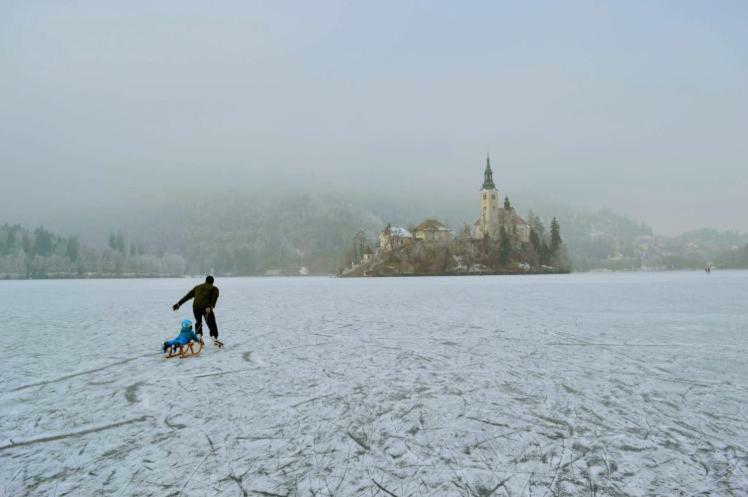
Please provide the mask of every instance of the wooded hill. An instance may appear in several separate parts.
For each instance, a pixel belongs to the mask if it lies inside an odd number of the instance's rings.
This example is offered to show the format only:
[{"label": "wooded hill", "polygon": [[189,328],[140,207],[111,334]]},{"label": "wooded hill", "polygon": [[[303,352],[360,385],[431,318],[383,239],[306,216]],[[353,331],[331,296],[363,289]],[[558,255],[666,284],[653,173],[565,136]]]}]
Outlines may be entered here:
[{"label": "wooded hill", "polygon": [[[464,210],[450,210],[441,214],[437,208],[420,211],[413,205],[387,201],[346,199],[331,195],[275,192],[264,194],[232,194],[216,198],[182,199],[124,210],[112,227],[87,238],[88,243],[82,243],[77,236],[61,236],[43,228],[32,229],[7,225],[0,226],[0,278],[136,276],[171,276],[214,272],[218,275],[298,274],[303,267],[310,274],[335,274],[352,248],[352,237],[360,227],[364,229],[372,246],[386,222],[404,226],[432,216],[441,217],[459,237],[464,222],[471,222],[475,205],[466,202]],[[545,208],[540,205],[536,212],[545,226],[550,226],[551,215],[557,215],[571,266],[574,271],[600,269],[622,270],[703,268],[709,262],[718,267],[748,268],[748,234],[699,230],[676,237],[659,236],[649,227],[607,210],[586,211],[555,204]]]}]

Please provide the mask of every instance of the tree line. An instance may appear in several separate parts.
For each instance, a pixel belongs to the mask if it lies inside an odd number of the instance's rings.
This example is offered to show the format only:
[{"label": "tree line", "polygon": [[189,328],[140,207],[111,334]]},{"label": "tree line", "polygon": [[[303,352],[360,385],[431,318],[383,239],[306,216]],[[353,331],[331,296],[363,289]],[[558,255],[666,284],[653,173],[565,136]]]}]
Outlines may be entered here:
[{"label": "tree line", "polygon": [[744,246],[737,249],[724,251],[717,255],[714,261],[714,264],[721,268],[732,269],[744,269],[748,268],[748,243]]},{"label": "tree line", "polygon": [[82,244],[76,236],[60,236],[42,227],[30,230],[20,225],[11,225],[5,224],[0,227],[0,278],[4,279],[100,277],[151,277],[180,276],[184,274],[186,266],[184,258],[179,255],[166,253],[158,254],[149,254],[140,246],[133,243],[128,244],[121,233],[111,233],[107,247],[102,250],[97,250]]},{"label": "tree line", "polygon": [[570,263],[561,238],[559,221],[553,216],[550,225],[550,233],[546,234],[545,227],[540,218],[530,211],[528,218],[528,223],[530,226],[530,234],[529,239],[535,256],[537,261],[540,265],[560,265],[568,267]]},{"label": "tree line", "polygon": [[[528,215],[527,222],[530,227],[529,239],[530,251],[519,242],[516,222],[512,219],[508,226],[505,224],[500,227],[499,240],[499,260],[502,264],[506,264],[512,260],[518,258],[537,266],[555,266],[571,270],[571,263],[566,248],[562,242],[560,225],[556,217],[551,218],[549,233],[540,218],[531,209]],[[505,211],[511,212],[513,209],[507,196],[503,202]]]}]

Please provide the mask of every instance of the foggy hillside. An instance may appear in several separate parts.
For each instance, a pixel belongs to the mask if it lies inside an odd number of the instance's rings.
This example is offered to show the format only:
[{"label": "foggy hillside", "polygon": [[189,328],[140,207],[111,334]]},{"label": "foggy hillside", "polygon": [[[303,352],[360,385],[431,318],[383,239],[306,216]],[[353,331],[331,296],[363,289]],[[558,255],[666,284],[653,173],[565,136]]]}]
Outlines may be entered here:
[{"label": "foggy hillside", "polygon": [[327,195],[287,193],[257,194],[249,196],[229,195],[216,199],[185,200],[172,205],[163,205],[130,221],[126,226],[127,231],[141,237],[144,245],[157,253],[172,252],[183,254],[188,262],[188,273],[215,272],[219,274],[249,275],[278,270],[286,274],[295,274],[304,266],[310,273],[327,274],[335,272],[356,230],[362,227],[372,232],[383,226],[385,221],[374,212],[362,206]]},{"label": "foggy hillside", "polygon": [[[91,224],[81,223],[82,242],[97,248],[106,248],[110,233],[117,233],[146,253],[159,257],[174,253],[184,258],[186,273],[194,274],[212,271],[222,275],[298,274],[300,270],[312,274],[334,274],[350,250],[353,234],[363,227],[373,248],[378,234],[387,222],[408,228],[429,217],[441,218],[456,233],[475,220],[476,208],[473,202],[451,198],[432,199],[369,195],[340,196],[329,193],[304,193],[298,190],[285,189],[265,192],[227,192],[220,195],[173,198],[122,207],[117,219],[93,229]],[[511,200],[525,218],[531,209],[541,219],[547,229],[553,216],[559,220],[562,238],[567,247],[575,271],[602,269],[621,270],[699,268],[709,263],[727,267],[742,267],[740,251],[748,242],[748,235],[706,229],[689,232],[677,237],[660,236],[647,225],[606,209],[595,210],[574,208],[552,200],[518,196]]]},{"label": "foggy hillside", "polygon": [[[88,223],[78,216],[70,216],[67,234],[80,239],[82,260],[65,260],[67,238],[47,252],[34,249],[37,230],[29,229],[25,235],[29,249],[20,258],[21,234],[4,249],[6,273],[42,276],[44,271],[62,273],[141,274],[154,275],[215,273],[221,275],[310,274],[335,274],[351,249],[353,234],[359,229],[365,229],[370,245],[375,248],[377,234],[388,223],[410,228],[428,217],[441,218],[456,232],[475,219],[476,206],[467,199],[432,199],[406,198],[396,195],[351,195],[347,197],[328,193],[306,193],[286,189],[263,192],[229,192],[213,195],[193,195],[122,205],[115,216],[100,215],[97,225]],[[708,264],[735,267],[746,265],[742,251],[748,242],[748,235],[707,229],[689,232],[677,237],[666,237],[656,234],[651,227],[609,210],[584,210],[548,200],[520,196],[511,200],[524,218],[532,210],[548,228],[552,217],[557,217],[561,226],[561,235],[576,271],[603,269],[618,270],[699,268]],[[54,254],[56,259],[43,259]]]}]

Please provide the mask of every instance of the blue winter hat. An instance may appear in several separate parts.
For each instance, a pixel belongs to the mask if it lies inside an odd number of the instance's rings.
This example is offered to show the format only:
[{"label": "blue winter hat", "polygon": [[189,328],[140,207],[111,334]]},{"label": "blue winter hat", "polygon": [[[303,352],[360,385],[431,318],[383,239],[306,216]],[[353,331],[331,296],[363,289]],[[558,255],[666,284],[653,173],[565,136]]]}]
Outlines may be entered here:
[{"label": "blue winter hat", "polygon": [[190,320],[188,319],[186,319],[182,321],[181,325],[183,329],[192,327],[192,324]]}]

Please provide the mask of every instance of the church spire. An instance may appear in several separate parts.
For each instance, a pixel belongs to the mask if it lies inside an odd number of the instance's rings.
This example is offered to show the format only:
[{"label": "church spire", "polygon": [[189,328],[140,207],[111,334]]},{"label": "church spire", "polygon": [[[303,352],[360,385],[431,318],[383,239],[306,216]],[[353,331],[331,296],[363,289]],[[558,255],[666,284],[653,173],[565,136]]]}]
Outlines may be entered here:
[{"label": "church spire", "polygon": [[492,170],[490,164],[490,156],[487,154],[486,168],[484,174],[484,180],[482,188],[484,190],[489,190],[496,189],[492,177]]}]

